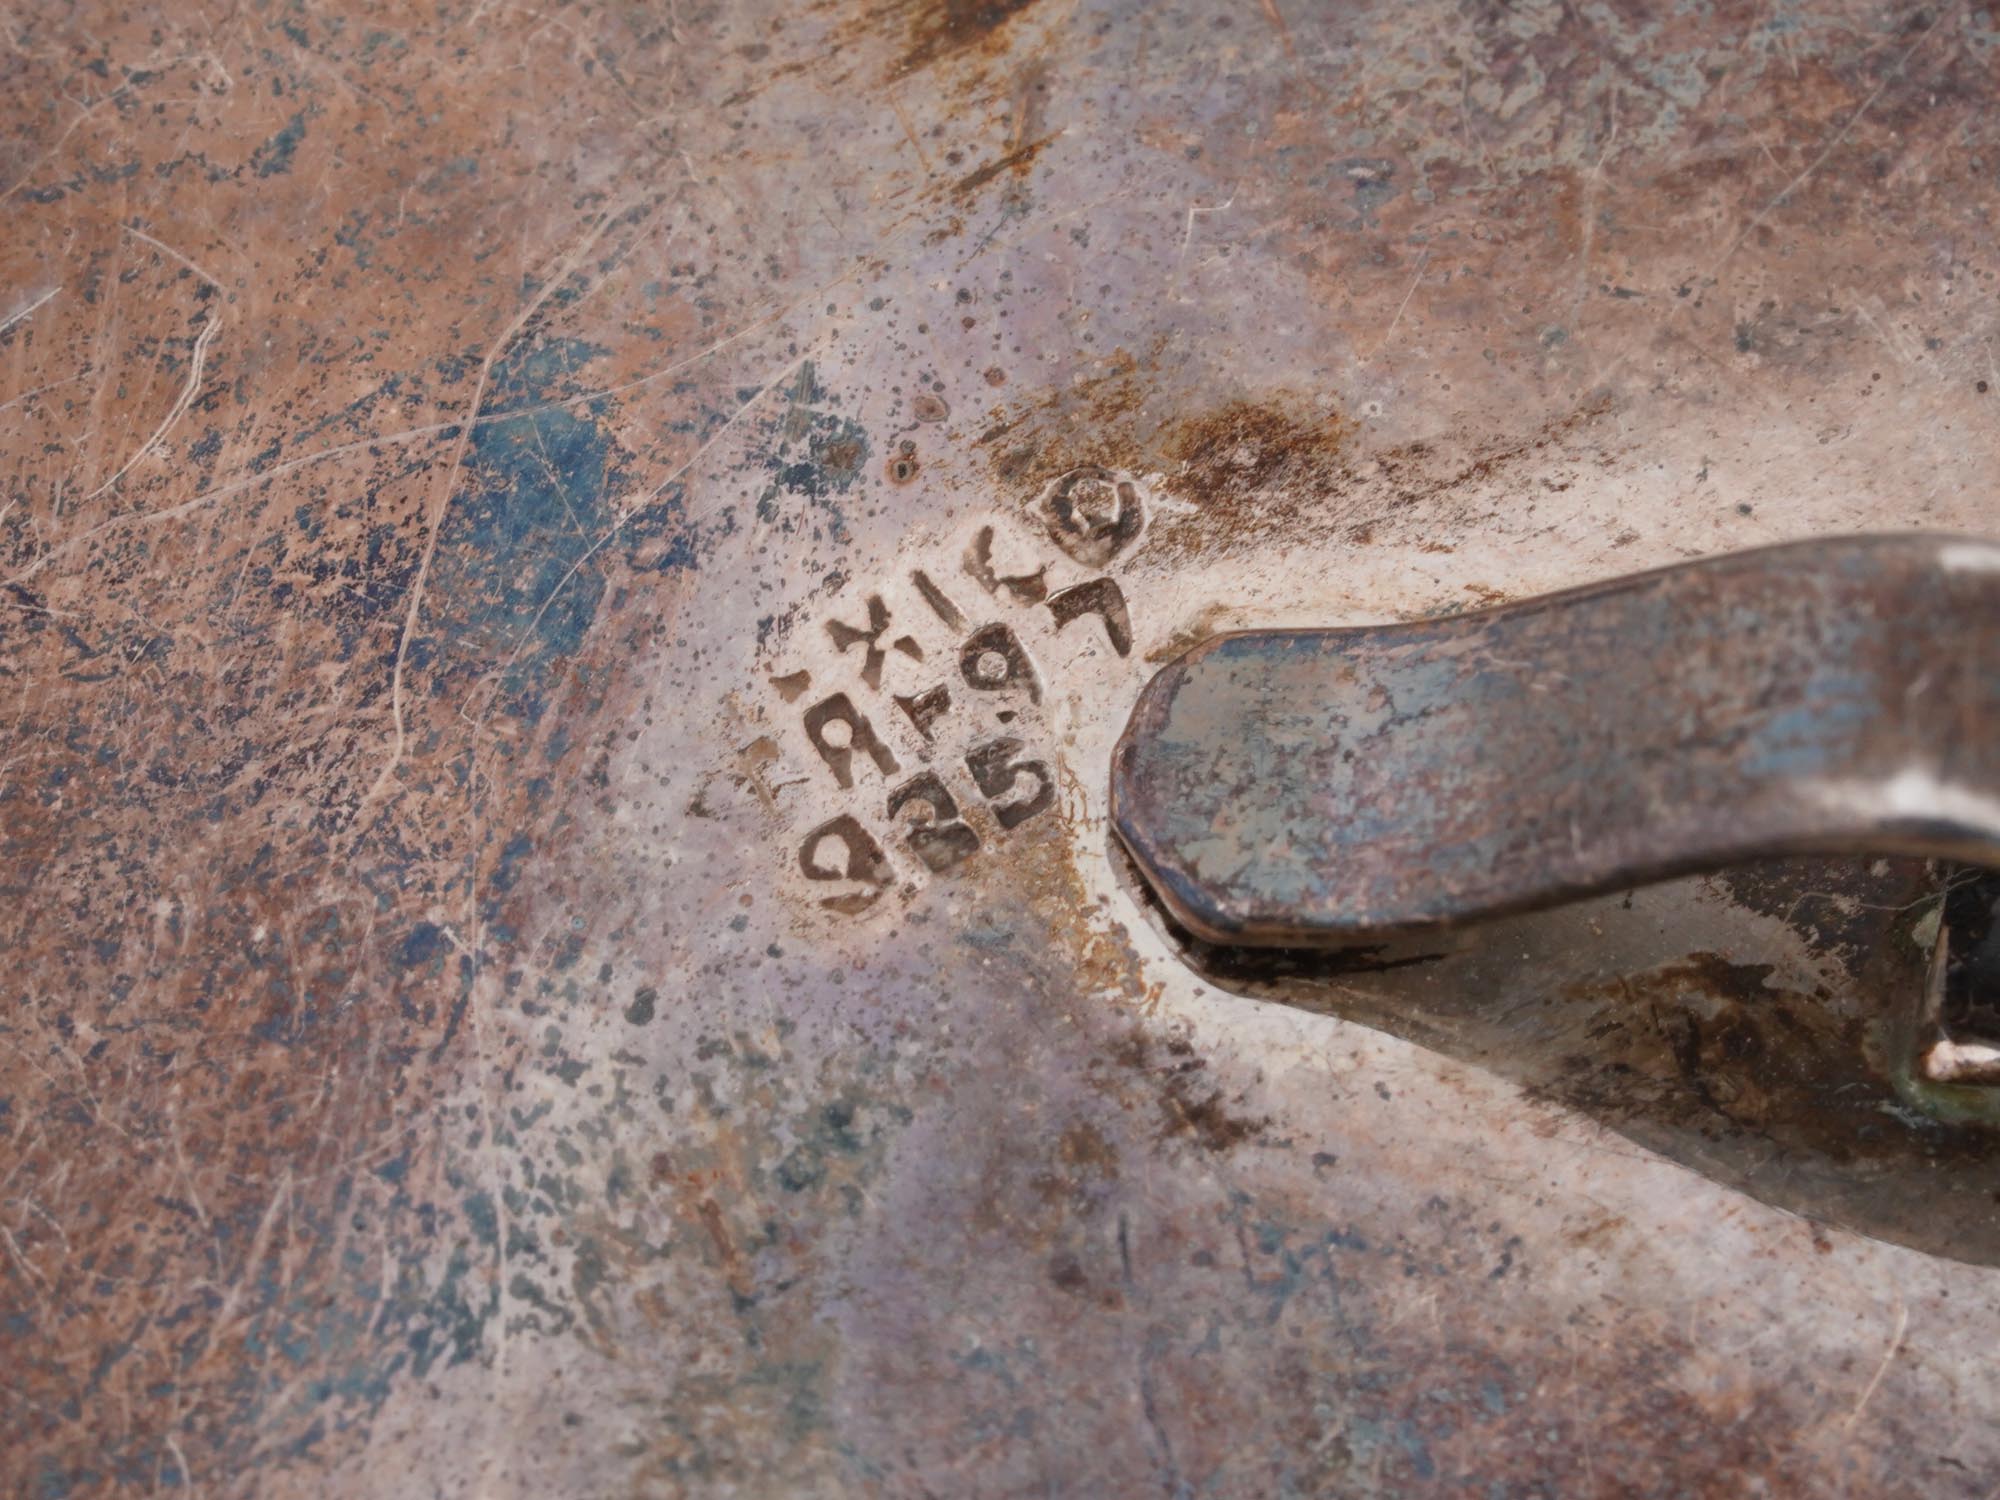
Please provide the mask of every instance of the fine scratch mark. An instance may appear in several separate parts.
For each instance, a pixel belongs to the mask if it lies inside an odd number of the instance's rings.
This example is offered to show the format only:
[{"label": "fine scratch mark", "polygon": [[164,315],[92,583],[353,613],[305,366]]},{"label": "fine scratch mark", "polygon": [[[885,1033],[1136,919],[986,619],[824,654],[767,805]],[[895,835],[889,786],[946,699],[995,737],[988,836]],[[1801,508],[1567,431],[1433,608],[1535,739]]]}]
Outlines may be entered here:
[{"label": "fine scratch mark", "polygon": [[1912,57],[1933,35],[1949,11],[1943,10],[1898,58],[1877,86],[1850,115],[1811,162],[1782,188],[1745,225],[1709,269],[1710,278],[1733,256],[1742,243],[1819,170],[1845,141],[1866,114],[1893,82],[1899,80]]},{"label": "fine scratch mark", "polygon": [[[55,609],[36,603],[11,599],[0,599],[0,606],[15,609],[25,613],[38,614],[49,618],[74,620],[85,618],[76,612]],[[0,519],[4,519],[6,512],[12,509],[12,501],[8,506],[0,509]]]},{"label": "fine scratch mark", "polygon": [[1020,230],[1004,239],[998,238],[999,230],[1011,220],[1005,212],[996,219],[993,226],[972,249],[955,264],[954,271],[961,271],[989,248],[1009,249],[1024,243],[1031,234],[1040,233],[1093,212],[1105,204],[1132,196],[1135,190],[1130,187],[1125,187],[1056,214],[1026,222]]},{"label": "fine scratch mark", "polygon": [[1497,186],[1499,179],[1482,136],[1474,130],[1471,119],[1469,98],[1470,74],[1467,64],[1460,60],[1460,85],[1459,108],[1461,131],[1464,138],[1478,153],[1490,187]]},{"label": "fine scratch mark", "polygon": [[193,343],[187,378],[175,402],[150,435],[109,478],[84,497],[85,501],[93,500],[115,486],[130,470],[155,449],[192,404],[199,391],[208,347],[223,326],[219,317],[205,321]]},{"label": "fine scratch mark", "polygon": [[672,377],[787,315],[850,278],[861,268],[858,264],[811,293],[744,324],[700,350],[655,371],[624,382],[580,392],[576,395],[456,421],[442,421],[352,440],[275,464],[261,471],[233,479],[177,503],[152,510],[118,515],[54,544],[4,582],[11,584],[26,583],[57,557],[103,534],[126,526],[155,524],[179,519],[233,495],[275,481],[301,469],[354,452],[413,443],[457,430],[467,430],[585,405]]},{"label": "fine scratch mark", "polygon": [[[175,403],[149,437],[111,477],[85,497],[86,501],[93,499],[115,486],[130,470],[157,447],[171,428],[186,413],[199,391],[208,346],[221,330],[223,319],[220,311],[206,320],[196,337],[191,353],[188,377]],[[189,270],[222,296],[225,290],[217,279],[187,256],[134,226],[124,225],[123,232],[142,241]]]},{"label": "fine scratch mark", "polygon": [[887,97],[907,140],[915,152],[926,177],[932,173],[933,167],[900,101],[898,90],[892,86],[887,91]]},{"label": "fine scratch mark", "polygon": [[150,246],[180,264],[207,283],[220,294],[225,294],[225,289],[220,281],[188,256],[161,241],[135,226],[123,225],[124,232]]},{"label": "fine scratch mark", "polygon": [[5,1225],[0,1225],[0,1243],[4,1243],[12,1259],[25,1275],[25,1282],[46,1319],[48,1306],[41,1289],[46,1283],[46,1278],[33,1265],[21,1250],[11,1231]]},{"label": "fine scratch mark", "polygon": [[176,1438],[171,1432],[164,1436],[163,1442],[173,1457],[180,1475],[181,1487],[198,1500],[200,1492],[193,1482],[186,1458]]},{"label": "fine scratch mark", "polygon": [[[424,550],[412,586],[391,680],[393,747],[389,759],[356,810],[351,825],[359,833],[364,815],[388,786],[402,758],[406,743],[402,696],[408,648],[420,618],[425,585],[473,429],[478,425],[494,367],[553,294],[567,283],[611,224],[622,221],[633,205],[630,201],[612,206],[578,238],[534,295],[501,333],[484,358],[452,450],[435,487]],[[466,930],[470,938],[469,948],[454,937],[453,942],[467,960],[466,1003],[471,1015],[478,1069],[479,1108],[487,1141],[496,1140],[499,1111],[494,1104],[495,1065],[486,1031],[484,1008],[477,1004],[481,978],[482,925],[479,918],[476,853],[480,838],[479,800],[475,792],[470,799],[474,877],[467,881]],[[512,1294],[508,1273],[510,1226],[504,1174],[490,1149],[481,1153],[483,1175],[495,1218],[493,1390],[503,1391],[509,1364],[509,1305]]]},{"label": "fine scratch mark", "polygon": [[[518,408],[450,421],[443,421],[357,439],[288,460],[252,474],[239,476],[173,505],[118,515],[45,547],[39,555],[3,582],[14,585],[26,582],[60,556],[104,534],[124,527],[174,521],[234,494],[253,489],[305,467],[359,450],[410,443],[456,430],[478,428],[554,410],[568,410],[670,379],[822,298],[833,289],[850,281],[867,267],[868,256],[863,254],[826,282],[743,323],[701,349],[650,372],[625,381]],[[1109,197],[1126,196],[1126,190]]]},{"label": "fine scratch mark", "polygon": [[4,402],[0,402],[0,412],[6,411],[50,390],[74,383],[87,377],[90,371],[86,368],[83,372],[30,389]]},{"label": "fine scratch mark", "polygon": [[1579,209],[1580,233],[1577,284],[1570,311],[1570,326],[1573,333],[1580,329],[1587,297],[1591,259],[1593,254],[1597,223],[1597,203],[1603,187],[1605,166],[1615,147],[1620,127],[1617,93],[1613,91],[1610,108],[1610,127],[1600,154],[1584,180]]},{"label": "fine scratch mark", "polygon": [[1186,210],[1184,231],[1182,241],[1169,291],[1170,300],[1177,295],[1181,274],[1190,249],[1195,228],[1196,214],[1205,215],[1222,213],[1233,207],[1236,192],[1233,188],[1228,198],[1222,203],[1212,206],[1200,206],[1190,202]]},{"label": "fine scratch mark", "polygon": [[[1137,1383],[1143,1420],[1158,1454],[1168,1493],[1178,1498],[1190,1493],[1182,1475],[1173,1443],[1160,1414],[1153,1368],[1159,1347],[1157,1330],[1147,1329],[1137,1349]],[[1117,1244],[1120,1261],[1120,1277],[1128,1299],[1150,1315],[1152,1300],[1149,1291],[1139,1286],[1134,1275],[1128,1216],[1122,1209],[1118,1216]]]},{"label": "fine scratch mark", "polygon": [[1891,1340],[1880,1364],[1843,1424],[1843,1432],[1851,1432],[1880,1385],[1901,1349],[1907,1329],[1908,1319],[1908,1302],[1899,1296],[1896,1321]]},{"label": "fine scratch mark", "polygon": [[175,1161],[200,1225],[205,1233],[212,1233],[212,1224],[193,1171],[185,1152],[178,1114],[180,1087],[177,1083],[169,1093],[166,1110]]},{"label": "fine scratch mark", "polygon": [[1139,1382],[1142,1411],[1147,1427],[1159,1451],[1169,1492],[1177,1498],[1187,1493],[1170,1437],[1160,1417],[1152,1373],[1153,1350],[1150,1341],[1142,1352]]},{"label": "fine scratch mark", "polygon": [[1288,26],[1275,0],[1259,0],[1260,8],[1266,20],[1276,32],[1287,57],[1295,61],[1297,60],[1296,46]]},{"label": "fine scratch mark", "polygon": [[1416,267],[1410,284],[1375,349],[1363,362],[1370,362],[1380,356],[1389,344],[1420,281],[1430,252],[1427,246],[1419,255]]},{"label": "fine scratch mark", "polygon": [[[60,1041],[52,1044],[50,1050],[61,1054],[77,1071],[77,1082],[74,1090],[68,1089],[59,1077],[42,1066],[26,1049],[11,1041],[5,1041],[8,1047],[54,1088],[60,1091],[80,1095],[88,1104],[93,1124],[104,1126],[116,1132],[129,1143],[132,1139],[131,1133],[121,1124],[108,1116],[95,1092],[91,1089],[83,1062],[67,1044]],[[30,1011],[38,1031],[42,1029],[38,1009],[31,1006]]]},{"label": "fine scratch mark", "polygon": [[38,309],[50,301],[62,291],[61,285],[57,285],[0,321],[0,334],[5,332],[30,316]]},{"label": "fine scratch mark", "polygon": [[297,470],[346,453],[381,446],[398,446],[442,433],[460,424],[440,422],[381,436],[354,440],[280,463],[262,471],[223,484],[178,503],[148,511],[128,512],[111,518],[52,545],[4,582],[12,586],[27,582],[60,555],[103,534],[127,526],[167,522],[189,515],[223,498],[271,482]]},{"label": "fine scratch mark", "polygon": [[232,1326],[233,1316],[244,1282],[252,1276],[266,1254],[281,1205],[288,1205],[292,1186],[292,1172],[288,1166],[283,1172],[257,1228],[247,1253],[212,1323],[207,1349],[213,1351]]},{"label": "fine scratch mark", "polygon": [[[1915,363],[1913,356],[1900,345],[1887,327],[1864,305],[1857,303],[1854,309],[1855,313],[1876,335],[1879,340],[1897,361],[1907,367]],[[1937,379],[1944,378],[1940,374]]]},{"label": "fine scratch mark", "polygon": [[1210,214],[1224,212],[1233,206],[1235,195],[1234,190],[1223,203],[1212,206],[1201,206],[1190,203],[1186,211],[1183,240],[1176,265],[1184,263],[1190,247],[1194,229],[1194,222],[1197,214]]}]

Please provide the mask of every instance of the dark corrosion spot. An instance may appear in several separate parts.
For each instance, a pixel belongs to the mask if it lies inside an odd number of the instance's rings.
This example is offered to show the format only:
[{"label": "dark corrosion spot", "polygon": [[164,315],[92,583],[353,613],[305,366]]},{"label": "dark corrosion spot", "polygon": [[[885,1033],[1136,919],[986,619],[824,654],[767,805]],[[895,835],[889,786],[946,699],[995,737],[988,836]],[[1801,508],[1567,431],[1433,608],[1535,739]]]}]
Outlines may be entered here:
[{"label": "dark corrosion spot", "polygon": [[251,163],[256,175],[261,178],[289,172],[297,147],[306,134],[305,116],[301,113],[293,116],[283,128],[257,148],[252,157]]},{"label": "dark corrosion spot", "polygon": [[427,963],[443,952],[446,942],[442,928],[432,923],[424,922],[416,925],[400,945],[397,959],[403,968],[412,968]]},{"label": "dark corrosion spot", "polygon": [[865,452],[865,447],[858,438],[840,438],[821,446],[816,454],[820,463],[834,483],[838,484],[844,479],[850,479],[859,467]]},{"label": "dark corrosion spot", "polygon": [[1224,1152],[1260,1135],[1270,1122],[1268,1117],[1237,1113],[1241,1098],[1231,1098],[1207,1078],[1207,1064],[1187,1037],[1171,1033],[1161,1036],[1136,1028],[1107,1048],[1110,1060],[1146,1080],[1156,1098],[1159,1114],[1159,1139],[1183,1138],[1210,1152]]},{"label": "dark corrosion spot", "polygon": [[1000,51],[1004,46],[1004,30],[1015,16],[1031,7],[1036,0],[935,0],[918,8],[909,32],[909,46],[897,67],[899,73],[914,71],[960,54],[978,50]]},{"label": "dark corrosion spot", "polygon": [[[424,670],[435,697],[460,692],[499,666],[497,710],[531,722],[539,718],[569,661],[581,651],[606,591],[606,575],[595,566],[607,511],[620,491],[621,451],[598,403],[565,402],[601,349],[578,340],[553,339],[523,344],[495,363],[489,379],[489,412],[469,436],[460,480],[439,531],[426,603],[427,634],[411,642],[411,664]],[[668,573],[691,565],[690,538],[681,523],[678,494],[670,489],[618,524],[610,542],[632,567]],[[415,558],[394,553],[395,532],[384,528],[385,567],[415,568]]]},{"label": "dark corrosion spot", "polygon": [[1041,150],[1056,138],[1055,134],[1022,143],[1022,144],[966,174],[954,184],[953,192],[962,197],[968,196],[1005,173],[1025,174]]},{"label": "dark corrosion spot", "polygon": [[920,465],[915,455],[915,444],[905,440],[886,465],[886,475],[893,483],[906,484],[912,481],[920,471]]},{"label": "dark corrosion spot", "polygon": [[920,392],[912,399],[911,410],[913,417],[919,422],[934,423],[945,421],[949,414],[949,407],[941,397],[929,392]]},{"label": "dark corrosion spot", "polygon": [[812,530],[823,525],[836,541],[844,539],[847,529],[840,498],[863,473],[870,450],[865,431],[851,419],[838,414],[836,397],[818,382],[814,366],[808,360],[792,386],[790,408],[774,426],[769,446],[752,449],[752,457],[769,469],[770,482],[756,503],[758,520],[785,531]]}]

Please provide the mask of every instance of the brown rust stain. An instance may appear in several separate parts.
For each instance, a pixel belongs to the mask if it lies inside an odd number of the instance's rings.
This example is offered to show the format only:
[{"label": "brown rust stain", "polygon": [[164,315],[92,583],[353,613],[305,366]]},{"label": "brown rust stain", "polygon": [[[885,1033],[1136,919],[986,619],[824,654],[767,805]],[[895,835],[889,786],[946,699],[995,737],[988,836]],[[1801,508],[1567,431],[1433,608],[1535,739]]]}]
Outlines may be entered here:
[{"label": "brown rust stain", "polygon": [[882,12],[885,18],[901,19],[908,27],[907,47],[893,69],[896,76],[915,72],[943,61],[970,55],[991,57],[1003,54],[1009,43],[1009,31],[1014,19],[1034,6],[1038,0],[907,0]]},{"label": "brown rust stain", "polygon": [[1450,551],[1435,533],[1456,532],[1478,517],[1463,498],[1521,468],[1534,468],[1549,491],[1568,488],[1576,474],[1613,460],[1591,431],[1615,406],[1607,393],[1590,394],[1525,435],[1371,445],[1365,425],[1321,400],[1282,387],[1182,403],[1171,394],[1175,353],[1163,342],[1142,351],[1116,350],[1087,376],[991,406],[973,442],[1005,491],[1025,495],[1053,476],[1084,464],[1103,464],[1150,476],[1181,506],[1156,509],[1141,556],[1148,568],[1226,556],[1278,540],[1358,545],[1394,539],[1427,549]]},{"label": "brown rust stain", "polygon": [[1269,1117],[1237,1112],[1241,1102],[1207,1079],[1208,1062],[1199,1055],[1191,1038],[1171,1031],[1163,1035],[1137,1028],[1107,1050],[1110,1061],[1150,1081],[1160,1115],[1157,1135],[1163,1139],[1184,1137],[1208,1152],[1223,1152],[1257,1138],[1270,1123]]},{"label": "brown rust stain", "polygon": [[1057,135],[1046,135],[1013,147],[1005,153],[959,178],[952,186],[952,193],[961,198],[970,196],[1006,172],[1024,175],[1044,148],[1057,139]]},{"label": "brown rust stain", "polygon": [[1170,483],[1205,509],[1235,506],[1280,486],[1295,493],[1326,493],[1346,477],[1349,467],[1344,450],[1352,431],[1339,414],[1312,410],[1279,395],[1258,400],[1235,399],[1209,412],[1192,415],[1173,426],[1164,446],[1171,463]]},{"label": "brown rust stain", "polygon": [[[1697,952],[1674,964],[1569,986],[1561,998],[1597,1018],[1582,1033],[1589,1046],[1563,1057],[1560,1074],[1541,1092],[1605,1119],[1639,1126],[1648,1137],[1667,1127],[1707,1138],[1734,1135],[1760,1140],[1788,1155],[1862,1170],[1965,1174],[1984,1181],[1997,1165],[1993,1133],[1979,1126],[1952,1126],[1922,1119],[1901,1104],[1887,1071],[1895,1007],[1916,993],[1911,964],[1877,965],[1873,989],[1885,1001],[1885,1012],[1861,1014],[1823,988],[1808,992],[1773,983],[1771,964],[1733,962],[1716,953]],[[1948,1254],[1986,1260],[1989,1232],[1965,1216]],[[1891,940],[1894,951],[1917,952],[1905,931]]]},{"label": "brown rust stain", "polygon": [[1561,996],[1602,1016],[1585,1031],[1592,1048],[1564,1058],[1565,1076],[1547,1091],[1567,1103],[1593,1106],[1599,1113],[1633,1113],[1639,1079],[1647,1080],[1651,1113],[1699,1129],[1715,1116],[1762,1135],[1798,1139],[1836,1160],[1849,1160],[1866,1147],[1884,1101],[1893,1097],[1865,1065],[1866,1026],[1860,1017],[1835,1013],[1825,992],[1809,994],[1771,984],[1773,964],[1733,962],[1716,953],[1700,952],[1654,970],[1569,985]]},{"label": "brown rust stain", "polygon": [[[944,84],[964,102],[987,96],[994,73],[1011,62],[1018,48],[1015,22],[1039,0],[864,0],[858,7],[838,0],[819,0],[802,13],[827,18],[828,31],[816,46],[804,48],[786,43],[786,20],[770,22],[770,35],[780,43],[754,42],[733,49],[735,58],[751,65],[738,87],[719,100],[724,109],[737,109],[795,78],[830,94],[855,89],[858,75],[886,51],[895,59],[877,76],[882,84],[910,84],[920,98],[927,83],[916,76],[938,65],[967,65]],[[1030,58],[1021,77],[1024,83],[1040,76],[1042,62]],[[1025,137],[1018,122],[1009,149],[1018,149]]]},{"label": "brown rust stain", "polygon": [[[1135,1003],[1144,997],[1136,977],[1140,967],[1127,929],[1098,903],[1076,865],[1090,825],[1079,816],[1080,804],[1067,786],[1049,813],[1017,829],[1007,841],[993,846],[994,858],[969,862],[958,886],[999,924],[1036,935],[1037,964],[1060,964],[1064,972],[1056,990],[1063,995],[1097,994]],[[1058,761],[1053,767],[1061,785],[1069,768]]]},{"label": "brown rust stain", "polygon": [[1281,391],[1188,417],[1167,430],[1165,488],[1195,505],[1193,512],[1161,514],[1148,537],[1148,560],[1154,564],[1221,556],[1279,539],[1361,545],[1394,537],[1421,547],[1438,547],[1437,530],[1457,531],[1476,518],[1469,497],[1517,466],[1541,466],[1580,447],[1579,432],[1611,408],[1606,398],[1589,399],[1527,437],[1449,447],[1424,441],[1369,449],[1361,430],[1336,414],[1319,412]]},{"label": "brown rust stain", "polygon": [[[1097,369],[1062,386],[1024,394],[990,408],[973,444],[984,451],[996,477],[1010,488],[1024,482],[1035,482],[1089,462],[1126,467],[1145,456],[1140,419],[1166,348],[1162,342],[1141,353],[1121,348],[1104,357]],[[1005,384],[1005,371],[997,382],[988,371],[988,384]]]},{"label": "brown rust stain", "polygon": [[1067,1127],[1059,1137],[1052,1161],[1030,1181],[1033,1191],[1047,1203],[1058,1204],[1081,1200],[1119,1176],[1117,1147],[1095,1123],[1083,1121]]},{"label": "brown rust stain", "polygon": [[891,454],[885,462],[883,470],[885,476],[892,484],[903,485],[912,482],[921,471],[922,466],[917,454],[915,441],[905,439],[899,443],[895,452]]},{"label": "brown rust stain", "polygon": [[1234,606],[1212,601],[1175,626],[1161,643],[1146,653],[1145,660],[1150,665],[1157,666],[1173,661],[1232,625],[1238,613]]},{"label": "brown rust stain", "polygon": [[1118,1174],[1118,1154],[1102,1130],[1092,1123],[1084,1122],[1065,1131],[1059,1142],[1058,1159],[1073,1169],[1088,1171],[1105,1178],[1115,1178]]}]

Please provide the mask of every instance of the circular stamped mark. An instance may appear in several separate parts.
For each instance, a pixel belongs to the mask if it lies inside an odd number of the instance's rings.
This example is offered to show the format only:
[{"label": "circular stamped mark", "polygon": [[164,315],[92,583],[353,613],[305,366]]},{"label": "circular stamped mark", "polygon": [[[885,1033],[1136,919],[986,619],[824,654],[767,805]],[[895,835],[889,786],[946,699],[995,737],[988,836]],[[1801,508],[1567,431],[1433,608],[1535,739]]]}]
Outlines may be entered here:
[{"label": "circular stamped mark", "polygon": [[1031,502],[1031,509],[1051,540],[1071,560],[1092,568],[1104,567],[1137,544],[1146,524],[1147,506],[1142,486],[1131,473],[1085,464],[1052,479]]}]

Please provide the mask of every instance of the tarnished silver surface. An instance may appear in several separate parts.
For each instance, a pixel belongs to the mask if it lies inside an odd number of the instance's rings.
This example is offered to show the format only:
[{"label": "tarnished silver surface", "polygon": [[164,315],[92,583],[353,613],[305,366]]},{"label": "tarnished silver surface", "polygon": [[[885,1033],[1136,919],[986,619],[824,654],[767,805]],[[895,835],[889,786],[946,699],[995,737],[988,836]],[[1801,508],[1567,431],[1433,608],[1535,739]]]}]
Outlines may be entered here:
[{"label": "tarnished silver surface", "polygon": [[1440,619],[1343,629],[1234,632],[1190,651],[1147,684],[1113,756],[1110,804],[1115,829],[1177,920],[1210,943],[1353,946],[1782,854],[1899,854],[2000,866],[2000,546],[1975,538],[1914,535],[1817,540],[1714,558]]},{"label": "tarnished silver surface", "polygon": [[1104,821],[1111,744],[1152,670],[1215,631],[1411,619],[1760,542],[1870,529],[1994,527],[1995,24],[1976,7],[915,3],[535,9],[498,2],[439,12],[343,5],[206,13],[30,8],[0,54],[0,658],[10,709],[1,809],[0,1490],[32,1494],[1265,1494],[1987,1496],[2000,1476],[1996,1174],[1988,1137],[1911,1117],[1857,1060],[1882,993],[1909,994],[1929,881],[1906,866],[1793,868],[1608,897],[1397,968],[1244,972],[1186,946],[1145,904]]}]

